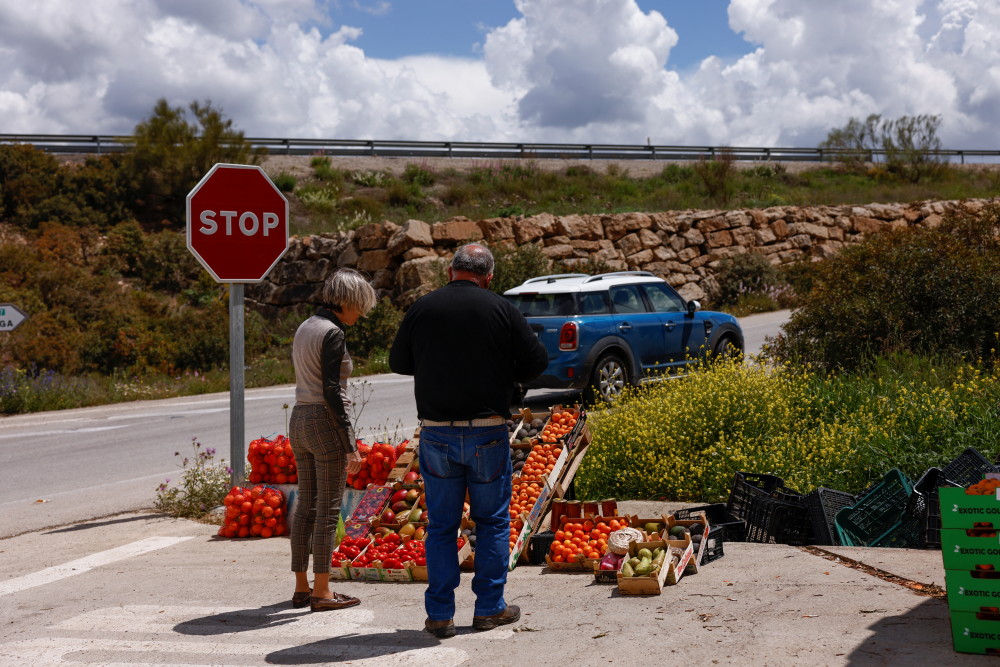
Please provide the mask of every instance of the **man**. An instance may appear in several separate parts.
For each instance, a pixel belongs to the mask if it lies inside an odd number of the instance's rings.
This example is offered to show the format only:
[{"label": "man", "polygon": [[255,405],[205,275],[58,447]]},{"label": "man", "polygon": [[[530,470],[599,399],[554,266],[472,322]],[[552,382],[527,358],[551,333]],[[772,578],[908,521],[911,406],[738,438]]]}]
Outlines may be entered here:
[{"label": "man", "polygon": [[440,638],[454,637],[455,590],[461,580],[455,545],[467,491],[477,534],[473,591],[476,595],[473,628],[487,630],[519,620],[519,608],[504,601],[509,553],[509,510],[512,471],[506,420],[510,415],[510,398],[515,382],[528,382],[547,368],[547,353],[517,308],[488,288],[493,276],[494,260],[488,248],[473,243],[458,249],[448,270],[449,284],[417,300],[407,311],[390,351],[389,364],[393,372],[414,376],[417,411],[421,420],[419,464],[425,487],[429,521],[426,544],[429,583],[425,594],[426,630]]}]

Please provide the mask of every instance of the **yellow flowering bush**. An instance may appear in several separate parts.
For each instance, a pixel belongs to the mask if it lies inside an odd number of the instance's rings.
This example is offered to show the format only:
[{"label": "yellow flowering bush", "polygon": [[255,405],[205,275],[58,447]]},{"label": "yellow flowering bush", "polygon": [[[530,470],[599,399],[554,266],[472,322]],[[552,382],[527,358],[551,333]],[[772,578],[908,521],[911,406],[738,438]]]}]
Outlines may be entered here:
[{"label": "yellow flowering bush", "polygon": [[989,458],[1000,445],[1000,375],[962,366],[927,378],[900,377],[890,363],[877,376],[825,375],[787,364],[775,368],[724,360],[695,370],[685,377],[648,384],[630,392],[613,406],[590,412],[589,421],[594,438],[575,480],[578,497],[659,498],[696,502],[725,501],[736,471],[781,475],[788,486],[805,494],[819,486],[858,492],[893,467],[900,467],[914,479],[929,466],[944,465],[971,444]]}]

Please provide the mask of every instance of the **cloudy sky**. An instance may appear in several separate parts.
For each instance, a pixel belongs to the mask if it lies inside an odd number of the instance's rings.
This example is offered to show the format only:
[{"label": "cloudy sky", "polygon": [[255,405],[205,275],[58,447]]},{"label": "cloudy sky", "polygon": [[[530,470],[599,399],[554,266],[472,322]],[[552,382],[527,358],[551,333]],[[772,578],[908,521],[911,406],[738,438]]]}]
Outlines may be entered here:
[{"label": "cloudy sky", "polygon": [[1000,32],[999,0],[350,0],[0,0],[0,133],[75,133],[128,134],[162,96],[178,107],[208,99],[250,137],[554,142],[812,147],[852,117],[939,114],[943,121],[939,133],[946,148],[1000,149],[1000,50],[992,42]]}]

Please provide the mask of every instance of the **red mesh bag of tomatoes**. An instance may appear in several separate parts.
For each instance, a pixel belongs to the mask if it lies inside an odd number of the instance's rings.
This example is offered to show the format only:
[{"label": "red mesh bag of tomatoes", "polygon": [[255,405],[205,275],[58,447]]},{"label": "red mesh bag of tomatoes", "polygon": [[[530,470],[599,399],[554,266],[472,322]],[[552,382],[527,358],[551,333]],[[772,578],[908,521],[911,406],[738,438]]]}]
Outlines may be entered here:
[{"label": "red mesh bag of tomatoes", "polygon": [[278,434],[274,439],[264,438],[259,438],[250,442],[247,457],[251,467],[251,471],[248,477],[251,484],[297,484],[297,469],[290,441],[286,436]]},{"label": "red mesh bag of tomatoes", "polygon": [[278,489],[261,485],[257,485],[251,488],[233,487],[224,499],[225,512],[223,522],[218,532],[219,536],[231,538],[238,537],[266,537],[280,536],[287,533],[285,495]]},{"label": "red mesh bag of tomatoes", "polygon": [[358,452],[363,457],[360,470],[347,476],[347,486],[359,490],[367,488],[370,484],[381,485],[385,484],[398,456],[397,447],[387,443],[375,443],[369,446],[358,441]]}]

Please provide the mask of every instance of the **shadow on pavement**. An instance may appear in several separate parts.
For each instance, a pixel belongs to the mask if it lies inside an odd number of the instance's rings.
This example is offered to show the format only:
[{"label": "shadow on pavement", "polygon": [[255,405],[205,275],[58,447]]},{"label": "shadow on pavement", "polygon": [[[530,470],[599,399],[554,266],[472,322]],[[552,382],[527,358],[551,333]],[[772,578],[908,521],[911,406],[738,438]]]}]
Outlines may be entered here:
[{"label": "shadow on pavement", "polygon": [[176,518],[171,515],[163,513],[145,514],[95,522],[77,524],[47,531],[45,534],[54,534],[78,531],[88,529],[126,523],[147,521],[151,519],[164,518]]},{"label": "shadow on pavement", "polygon": [[[268,653],[264,659],[269,664],[297,665],[302,664],[327,664],[331,662],[348,662],[354,660],[362,660],[440,646],[441,642],[426,632],[414,630],[394,630],[396,631],[368,634],[352,634],[326,639]],[[459,628],[459,634],[464,634],[463,629]],[[469,628],[465,628],[469,632],[473,631]]]},{"label": "shadow on pavement", "polygon": [[[940,600],[928,598],[919,605],[900,615],[882,617],[868,627],[872,634],[861,642],[846,658],[849,665],[905,665],[952,664],[975,660],[975,656],[955,653],[953,649],[950,620],[947,604]],[[869,610],[859,609],[860,614],[868,613],[880,615],[885,611],[876,609]]]},{"label": "shadow on pavement", "polygon": [[310,614],[309,609],[305,609],[301,612],[290,615],[286,612],[290,607],[290,601],[282,604],[263,606],[258,608],[233,611],[196,618],[178,624],[172,629],[181,634],[203,636],[217,635],[259,630],[263,628],[284,625],[294,622],[297,618]]}]

